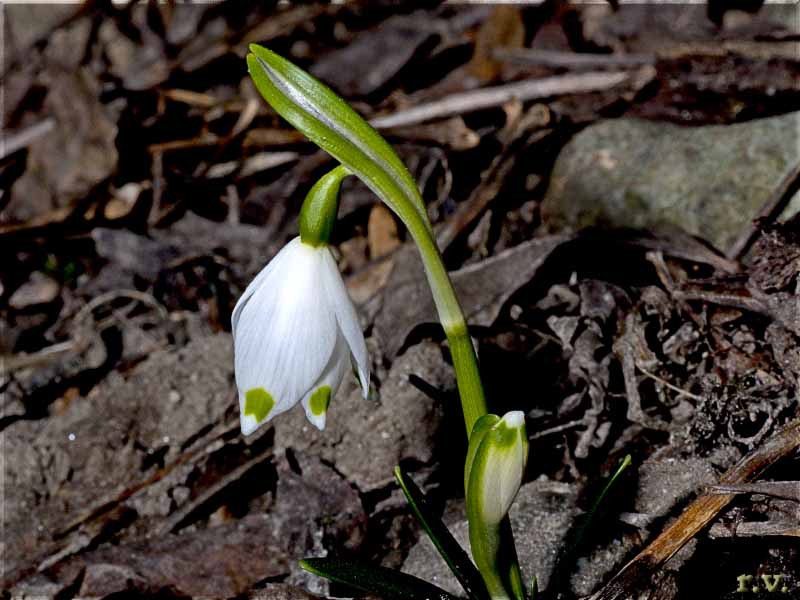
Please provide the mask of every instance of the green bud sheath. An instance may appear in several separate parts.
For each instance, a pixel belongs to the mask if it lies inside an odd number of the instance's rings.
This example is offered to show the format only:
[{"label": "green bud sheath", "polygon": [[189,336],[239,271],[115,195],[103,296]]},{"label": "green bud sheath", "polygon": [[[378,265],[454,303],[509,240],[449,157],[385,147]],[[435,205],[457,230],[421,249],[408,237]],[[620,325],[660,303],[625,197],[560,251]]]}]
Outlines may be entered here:
[{"label": "green bud sheath", "polygon": [[469,438],[469,442],[467,454],[465,462],[464,485],[465,492],[469,488],[470,475],[474,459],[487,432],[494,428],[500,421],[500,417],[494,414],[487,414],[476,420]]},{"label": "green bud sheath", "polygon": [[507,514],[520,486],[527,458],[528,446],[523,413],[516,411],[507,414],[501,419],[495,415],[485,415],[476,422],[472,432],[465,466],[466,500],[471,548],[474,559],[493,600],[524,600],[525,596],[512,533]]},{"label": "green bud sheath", "polygon": [[339,166],[322,177],[309,191],[302,205],[299,218],[299,226],[301,241],[305,244],[315,247],[329,244],[330,239],[337,215],[339,200],[339,193],[342,181],[347,176],[351,174],[345,166]]}]

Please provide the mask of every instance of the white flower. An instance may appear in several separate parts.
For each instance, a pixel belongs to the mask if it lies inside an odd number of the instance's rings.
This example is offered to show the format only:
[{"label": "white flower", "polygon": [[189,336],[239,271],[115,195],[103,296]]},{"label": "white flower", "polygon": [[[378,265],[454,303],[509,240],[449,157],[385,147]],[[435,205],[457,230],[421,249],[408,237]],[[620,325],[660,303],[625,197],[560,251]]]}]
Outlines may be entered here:
[{"label": "white flower", "polygon": [[253,280],[237,303],[232,316],[236,382],[238,390],[242,434],[249,435],[264,423],[302,401],[308,419],[320,430],[324,429],[328,404],[337,391],[352,360],[365,397],[369,386],[369,371],[365,341],[353,306],[349,298],[335,261],[327,245],[314,246],[304,243],[297,237],[285,246]]}]

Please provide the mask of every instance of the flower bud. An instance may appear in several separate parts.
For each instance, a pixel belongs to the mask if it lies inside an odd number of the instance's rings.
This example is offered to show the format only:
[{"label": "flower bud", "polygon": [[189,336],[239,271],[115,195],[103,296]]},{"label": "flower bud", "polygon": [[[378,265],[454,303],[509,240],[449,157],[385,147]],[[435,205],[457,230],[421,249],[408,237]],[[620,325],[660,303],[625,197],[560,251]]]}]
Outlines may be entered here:
[{"label": "flower bud", "polygon": [[511,530],[506,516],[521,485],[528,454],[528,443],[523,412],[515,411],[506,414],[502,419],[495,415],[485,415],[476,422],[471,433],[465,471],[467,513],[469,522],[470,543],[473,556],[493,600],[525,597]]}]

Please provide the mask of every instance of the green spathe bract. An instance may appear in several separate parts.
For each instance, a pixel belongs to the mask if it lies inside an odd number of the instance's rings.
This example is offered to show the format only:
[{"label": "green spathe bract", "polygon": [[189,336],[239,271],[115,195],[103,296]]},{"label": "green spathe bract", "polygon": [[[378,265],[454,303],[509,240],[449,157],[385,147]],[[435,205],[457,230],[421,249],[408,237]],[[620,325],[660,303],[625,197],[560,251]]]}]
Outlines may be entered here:
[{"label": "green spathe bract", "polygon": [[[251,43],[249,48],[251,52],[247,57],[249,72],[258,89],[278,113],[310,139],[345,165],[365,178],[365,182],[398,213],[405,213],[409,207],[416,212],[421,220],[427,222],[425,207],[411,175],[389,144],[343,100],[324,84],[286,59],[263,47]],[[392,190],[386,195],[380,191]]]},{"label": "green spathe bract", "polygon": [[339,166],[320,178],[308,193],[302,205],[299,218],[299,229],[302,242],[314,247],[318,247],[329,243],[337,215],[339,203],[339,193],[342,180],[351,173],[345,166]]},{"label": "green spathe bract", "polygon": [[469,480],[471,471],[471,467],[484,436],[500,422],[501,418],[494,414],[486,414],[476,421],[469,438],[469,442],[467,454],[465,462],[464,485],[466,491],[469,487]]},{"label": "green spathe bract", "polygon": [[524,599],[525,595],[507,514],[522,482],[528,453],[528,444],[523,412],[515,411],[507,414],[501,419],[495,415],[486,415],[477,421],[470,439],[467,461],[465,465],[466,499],[471,547],[475,561],[494,600],[511,599]]},{"label": "green spathe bract", "polygon": [[260,93],[279,114],[358,177],[388,205],[404,223],[419,249],[438,312],[449,341],[460,392],[467,432],[471,431],[474,422],[487,411],[475,356],[462,311],[436,245],[423,201],[410,174],[387,142],[362,118],[329,88],[292,63],[263,47],[251,44],[247,58],[249,71]]}]

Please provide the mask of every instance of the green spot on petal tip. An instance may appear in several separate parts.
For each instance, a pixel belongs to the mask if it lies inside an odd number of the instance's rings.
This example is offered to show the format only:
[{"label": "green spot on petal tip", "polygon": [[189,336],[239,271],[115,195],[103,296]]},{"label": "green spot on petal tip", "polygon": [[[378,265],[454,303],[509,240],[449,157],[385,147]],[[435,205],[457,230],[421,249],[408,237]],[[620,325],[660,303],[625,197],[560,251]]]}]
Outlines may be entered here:
[{"label": "green spot on petal tip", "polygon": [[309,406],[313,415],[320,416],[326,413],[331,399],[331,388],[328,386],[322,386],[313,393],[309,400]]},{"label": "green spot on petal tip", "polygon": [[245,400],[244,415],[254,417],[258,423],[261,423],[268,415],[275,405],[275,401],[271,395],[263,388],[254,388],[247,391],[245,395]]}]

